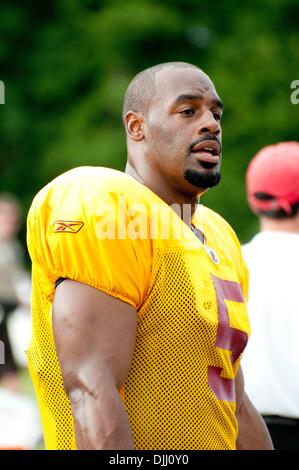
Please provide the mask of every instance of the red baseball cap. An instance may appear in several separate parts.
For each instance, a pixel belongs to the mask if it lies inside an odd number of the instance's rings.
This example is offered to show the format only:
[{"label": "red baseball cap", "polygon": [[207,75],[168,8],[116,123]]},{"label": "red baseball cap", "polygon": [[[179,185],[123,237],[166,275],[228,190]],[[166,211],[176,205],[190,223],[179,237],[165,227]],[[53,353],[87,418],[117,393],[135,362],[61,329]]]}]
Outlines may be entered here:
[{"label": "red baseball cap", "polygon": [[[258,213],[262,211],[274,211],[282,209],[288,214],[290,214],[292,205],[299,202],[299,142],[284,142],[267,146],[261,149],[252,160],[249,165],[246,175],[247,195],[249,204],[252,210]],[[264,193],[275,198],[268,200],[256,198],[256,193]]]}]

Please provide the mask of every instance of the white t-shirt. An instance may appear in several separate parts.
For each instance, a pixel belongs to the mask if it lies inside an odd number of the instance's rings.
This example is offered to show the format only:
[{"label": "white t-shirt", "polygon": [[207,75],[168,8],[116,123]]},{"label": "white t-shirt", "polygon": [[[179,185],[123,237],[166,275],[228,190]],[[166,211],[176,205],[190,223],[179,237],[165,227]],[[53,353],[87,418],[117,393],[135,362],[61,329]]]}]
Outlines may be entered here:
[{"label": "white t-shirt", "polygon": [[245,380],[245,388],[252,401],[260,413],[267,415],[276,415],[293,418],[299,418],[299,234],[282,232],[265,231],[258,234],[247,244],[243,246],[243,254],[249,270],[249,295],[248,310],[251,323],[251,336],[243,355],[242,364]]}]

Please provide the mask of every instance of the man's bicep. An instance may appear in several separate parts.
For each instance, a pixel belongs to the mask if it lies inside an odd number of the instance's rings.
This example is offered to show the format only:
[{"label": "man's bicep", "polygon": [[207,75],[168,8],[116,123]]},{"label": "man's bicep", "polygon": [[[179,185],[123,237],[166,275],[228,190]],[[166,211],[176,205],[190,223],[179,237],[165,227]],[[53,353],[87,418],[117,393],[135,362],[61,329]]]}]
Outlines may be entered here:
[{"label": "man's bicep", "polygon": [[118,389],[123,385],[130,366],[135,346],[136,328],[136,311],[134,307],[120,300],[87,285],[69,280],[64,280],[57,288],[55,294],[52,317],[54,337],[57,354],[61,367],[64,384],[67,392],[81,384],[89,387],[93,390],[101,385],[102,381],[114,381]]}]

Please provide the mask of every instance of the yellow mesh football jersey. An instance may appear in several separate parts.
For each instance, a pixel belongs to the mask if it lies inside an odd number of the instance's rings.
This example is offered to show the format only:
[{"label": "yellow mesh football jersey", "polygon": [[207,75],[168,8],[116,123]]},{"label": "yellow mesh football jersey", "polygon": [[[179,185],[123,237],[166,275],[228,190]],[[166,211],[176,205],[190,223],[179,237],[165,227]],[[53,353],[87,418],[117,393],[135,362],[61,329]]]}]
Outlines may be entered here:
[{"label": "yellow mesh football jersey", "polygon": [[[124,173],[104,168],[85,167],[72,170],[57,178],[40,191],[34,200],[28,216],[28,246],[32,261],[33,286],[32,291],[32,338],[27,354],[30,371],[38,399],[47,449],[76,449],[71,407],[64,390],[52,332],[51,311],[56,281],[60,278],[67,278],[88,284],[133,305],[138,314],[136,345],[132,364],[120,394],[128,413],[136,449],[235,449],[237,430],[234,378],[250,331],[245,302],[247,287],[247,271],[242,259],[239,243],[232,229],[219,215],[200,205],[193,218],[193,230],[183,222],[173,209],[147,188]],[[205,236],[204,244],[195,234],[198,228]]]}]

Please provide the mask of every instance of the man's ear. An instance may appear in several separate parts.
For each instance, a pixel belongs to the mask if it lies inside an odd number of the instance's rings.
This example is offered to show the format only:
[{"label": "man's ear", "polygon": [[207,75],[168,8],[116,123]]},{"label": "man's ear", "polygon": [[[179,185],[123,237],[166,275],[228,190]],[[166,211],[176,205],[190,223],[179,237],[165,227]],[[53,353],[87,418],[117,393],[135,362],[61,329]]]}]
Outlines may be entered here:
[{"label": "man's ear", "polygon": [[140,141],[144,139],[144,122],[143,118],[140,113],[135,112],[131,111],[128,111],[125,116],[124,121],[126,129],[127,134],[131,139],[136,141]]}]

